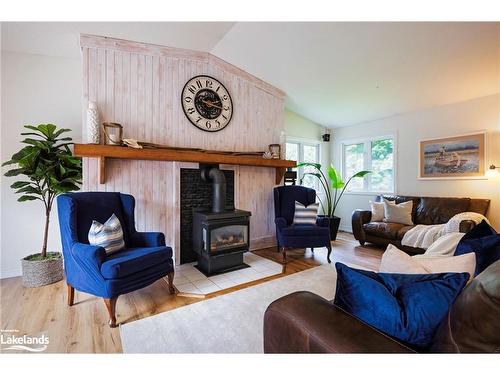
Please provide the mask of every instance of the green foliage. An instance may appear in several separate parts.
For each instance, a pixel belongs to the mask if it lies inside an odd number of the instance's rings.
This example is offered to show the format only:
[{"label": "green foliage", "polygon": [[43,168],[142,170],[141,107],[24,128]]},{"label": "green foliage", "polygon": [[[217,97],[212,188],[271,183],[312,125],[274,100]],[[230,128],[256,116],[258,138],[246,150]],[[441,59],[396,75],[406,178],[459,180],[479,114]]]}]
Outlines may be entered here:
[{"label": "green foliage", "polygon": [[371,150],[372,154],[372,160],[382,160],[386,158],[388,156],[393,154],[393,143],[392,139],[380,139],[382,140],[377,140],[372,142],[372,146]]},{"label": "green foliage", "polygon": [[316,172],[308,172],[304,174],[300,182],[302,184],[305,175],[311,175],[317,178],[322,186],[325,193],[325,202],[320,201],[323,211],[327,216],[332,217],[341,198],[351,180],[355,178],[363,178],[372,171],[360,171],[351,176],[345,183],[342,179],[341,175],[333,165],[330,165],[327,170],[327,177],[321,169],[321,164],[317,163],[300,163],[296,166],[299,168],[308,167],[312,167],[318,171]]},{"label": "green foliage", "polygon": [[20,133],[24,136],[29,136],[21,142],[27,145],[12,156],[10,160],[3,163],[2,166],[13,166],[4,175],[8,177],[23,177],[11,185],[16,194],[20,194],[19,202],[39,200],[44,203],[46,215],[46,224],[44,240],[42,248],[42,257],[46,257],[47,231],[49,218],[54,198],[61,193],[78,190],[81,183],[81,159],[73,157],[69,147],[72,143],[71,137],[59,137],[64,133],[69,132],[71,129],[58,129],[54,124],[41,124],[37,126],[25,125],[31,132]]}]

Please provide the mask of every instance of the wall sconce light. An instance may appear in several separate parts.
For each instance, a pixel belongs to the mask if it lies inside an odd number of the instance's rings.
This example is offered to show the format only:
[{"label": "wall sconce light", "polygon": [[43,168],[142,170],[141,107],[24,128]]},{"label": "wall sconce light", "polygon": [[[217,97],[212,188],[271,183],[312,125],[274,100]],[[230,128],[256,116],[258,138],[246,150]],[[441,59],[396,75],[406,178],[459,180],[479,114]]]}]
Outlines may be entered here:
[{"label": "wall sconce light", "polygon": [[499,176],[500,174],[498,170],[499,168],[492,164],[489,168],[486,173],[486,177],[491,178],[493,178]]}]

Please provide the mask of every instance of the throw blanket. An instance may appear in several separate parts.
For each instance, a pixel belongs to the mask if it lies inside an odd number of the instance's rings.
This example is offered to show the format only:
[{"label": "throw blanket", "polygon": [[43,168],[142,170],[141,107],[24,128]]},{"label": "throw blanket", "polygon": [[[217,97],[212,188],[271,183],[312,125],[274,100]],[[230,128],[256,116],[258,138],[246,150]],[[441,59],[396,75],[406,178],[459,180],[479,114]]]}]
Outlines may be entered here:
[{"label": "throw blanket", "polygon": [[472,220],[477,224],[484,220],[488,221],[483,215],[473,212],[463,212],[452,217],[446,224],[430,225],[417,225],[406,233],[405,234],[401,242],[405,246],[417,247],[427,249],[437,240],[444,235],[450,233],[458,233],[460,222],[464,220]]}]

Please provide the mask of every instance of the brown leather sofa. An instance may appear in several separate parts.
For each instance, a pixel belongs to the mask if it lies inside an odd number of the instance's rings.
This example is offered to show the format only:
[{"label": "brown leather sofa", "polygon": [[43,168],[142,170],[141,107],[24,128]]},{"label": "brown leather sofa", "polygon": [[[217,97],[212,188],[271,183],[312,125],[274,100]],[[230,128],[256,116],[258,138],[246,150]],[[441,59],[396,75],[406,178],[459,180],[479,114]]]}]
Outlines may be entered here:
[{"label": "brown leather sofa", "polygon": [[[290,294],[275,301],[267,308],[264,318],[264,353],[414,353],[414,349],[382,333],[335,306],[330,302],[315,294],[303,291]],[[433,353],[500,353],[500,261],[497,261],[474,279],[460,294],[439,326],[429,351]]]},{"label": "brown leather sofa", "polygon": [[[428,225],[439,224],[444,224],[456,214],[467,211],[472,212],[476,212],[486,216],[490,202],[488,199],[455,198],[437,197],[422,197],[391,195],[376,196],[376,201],[382,201],[382,198],[392,201],[396,201],[397,204],[411,200],[413,201],[412,220],[415,225],[420,224]],[[354,210],[352,217],[352,228],[354,236],[362,246],[367,242],[385,247],[390,243],[411,254],[420,254],[426,251],[424,249],[405,246],[401,246],[401,241],[405,233],[413,227],[397,223],[381,222],[371,222],[371,211],[361,210]],[[469,220],[465,220],[460,223],[460,231],[465,233],[474,227],[475,223]]]}]

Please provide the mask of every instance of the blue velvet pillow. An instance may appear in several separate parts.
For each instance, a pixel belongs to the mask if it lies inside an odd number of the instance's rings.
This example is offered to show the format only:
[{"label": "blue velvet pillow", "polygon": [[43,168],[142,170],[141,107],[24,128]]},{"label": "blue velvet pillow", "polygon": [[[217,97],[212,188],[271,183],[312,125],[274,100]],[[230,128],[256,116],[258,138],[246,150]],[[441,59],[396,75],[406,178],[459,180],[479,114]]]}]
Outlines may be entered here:
[{"label": "blue velvet pillow", "polygon": [[334,304],[371,326],[385,333],[410,345],[422,348],[428,347],[432,342],[436,330],[452,304],[470,278],[468,273],[415,274],[401,274],[377,273],[351,268],[341,263],[335,263],[338,275]]},{"label": "blue velvet pillow", "polygon": [[489,225],[485,220],[482,220],[478,225],[474,226],[474,228],[465,234],[462,238],[463,240],[479,238],[491,235],[497,234],[497,233],[494,228]]},{"label": "blue velvet pillow", "polygon": [[475,276],[476,276],[500,258],[500,234],[496,234],[496,231],[483,220],[483,221],[462,237],[456,248],[454,255],[462,255],[467,253],[474,252],[476,256],[476,263]]}]

